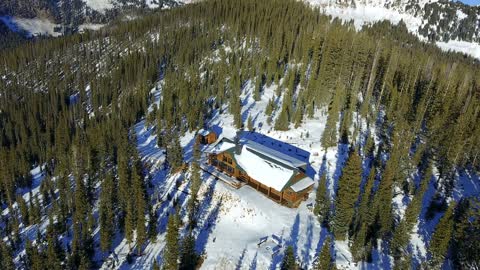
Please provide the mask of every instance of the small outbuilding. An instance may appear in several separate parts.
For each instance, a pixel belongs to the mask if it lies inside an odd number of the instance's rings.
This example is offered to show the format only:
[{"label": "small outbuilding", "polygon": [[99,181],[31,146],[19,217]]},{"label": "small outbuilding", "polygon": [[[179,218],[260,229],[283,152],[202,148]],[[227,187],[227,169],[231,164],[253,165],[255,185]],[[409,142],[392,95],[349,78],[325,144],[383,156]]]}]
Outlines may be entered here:
[{"label": "small outbuilding", "polygon": [[215,132],[211,130],[202,129],[198,131],[197,136],[197,143],[207,145],[207,144],[211,144],[217,141],[218,138],[216,133]]}]

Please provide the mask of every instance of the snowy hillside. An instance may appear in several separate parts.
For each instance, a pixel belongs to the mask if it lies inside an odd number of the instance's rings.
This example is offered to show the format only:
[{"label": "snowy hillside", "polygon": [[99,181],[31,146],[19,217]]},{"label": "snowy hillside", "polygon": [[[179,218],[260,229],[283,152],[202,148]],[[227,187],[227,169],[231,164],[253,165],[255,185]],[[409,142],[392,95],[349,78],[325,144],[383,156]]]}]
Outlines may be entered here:
[{"label": "snowy hillside", "polygon": [[[410,22],[409,30],[421,37],[423,21],[415,17],[407,1],[362,1],[349,8],[350,1],[310,1],[324,11],[344,19],[353,19],[357,28],[326,16],[298,1],[261,0],[208,0],[122,21],[104,31],[36,42],[10,50],[1,50],[0,86],[0,270],[27,269],[151,269],[155,270],[234,269],[300,269],[469,269],[477,266],[480,246],[480,96],[480,64],[461,55],[447,53],[408,34],[405,29],[386,23],[357,31],[363,26],[382,19]],[[26,20],[5,16],[0,19],[18,32],[22,24],[30,35],[53,34],[60,25],[34,19]],[[118,1],[85,1],[92,16],[108,16]],[[91,22],[81,27],[99,28]],[[448,47],[447,42],[437,41],[440,46]],[[151,8],[159,2],[147,1]],[[421,2],[424,7],[437,2]]]},{"label": "snowy hillside", "polygon": [[[385,20],[397,24],[401,21],[405,23],[409,31],[424,41],[430,41],[436,43],[442,50],[464,53],[480,60],[480,7],[467,6],[461,3],[444,0],[403,0],[399,1],[387,0],[358,0],[354,1],[338,0],[302,0],[315,7],[319,7],[322,13],[348,21],[353,21],[358,30],[363,26]],[[100,29],[109,19],[107,15],[110,11],[118,11],[125,7],[131,7],[153,9],[165,9],[184,4],[195,2],[194,0],[146,0],[141,4],[134,1],[104,0],[82,0],[85,11],[81,11],[87,20],[77,28],[81,31],[85,29]],[[26,18],[12,14],[0,18],[0,19],[13,30],[25,32],[29,35],[42,35],[59,36],[62,32],[54,29],[64,25],[60,22],[54,23],[51,19],[39,18]],[[93,12],[94,16],[88,15]]]},{"label": "snowy hillside", "polygon": [[[319,7],[322,12],[333,17],[339,18],[347,22],[353,20],[353,21],[358,30],[364,25],[386,20],[394,24],[398,24],[401,20],[406,25],[409,31],[417,36],[424,41],[430,40],[434,42],[442,49],[446,51],[450,50],[467,54],[475,58],[480,59],[480,11],[479,7],[470,7],[460,3],[453,6],[451,3],[437,0],[407,0],[399,1],[377,0],[342,1],[332,0],[303,0],[315,7]],[[471,27],[470,34],[458,36],[453,32],[467,25]],[[432,11],[431,5],[435,7],[439,6],[445,8],[438,11]],[[464,13],[463,9],[468,10],[470,16]],[[444,23],[448,23],[448,28],[440,25]],[[435,40],[431,40],[434,36]]]},{"label": "snowy hillside", "polygon": [[[181,1],[175,0],[159,0],[131,1],[107,0],[70,0],[68,1],[59,1],[53,5],[37,9],[33,8],[34,12],[30,17],[24,17],[21,8],[17,11],[14,9],[9,11],[2,15],[1,11],[2,3],[0,3],[0,21],[9,27],[12,31],[23,34],[29,37],[42,35],[43,36],[61,36],[64,30],[75,32],[82,32],[87,29],[94,30],[98,30],[122,13],[124,9],[134,8],[139,10],[160,9],[165,9],[193,2],[192,0]],[[75,17],[73,23],[71,17]]]},{"label": "snowy hillside", "polygon": [[[315,192],[311,193],[307,201],[303,202],[298,209],[292,209],[279,205],[247,185],[237,190],[203,171],[200,194],[201,208],[199,226],[194,233],[197,239],[196,251],[207,256],[200,269],[279,269],[286,246],[293,246],[300,265],[305,269],[311,269],[327,237],[331,235],[326,228],[321,226],[312,210],[315,203]],[[309,171],[318,186],[318,175],[326,173],[328,181],[327,187],[331,196],[334,197],[340,174],[347,158],[347,148],[343,145],[325,150],[319,143],[325,128],[326,116],[324,112],[318,112],[313,119],[308,119],[298,128],[283,132],[273,130],[273,126],[269,125],[265,113],[268,102],[273,97],[278,86],[273,85],[265,89],[260,102],[253,99],[254,84],[248,81],[242,91],[241,99],[243,104],[242,117],[245,123],[249,115],[253,120],[255,132],[287,143],[310,153],[309,161],[311,166]],[[138,139],[138,148],[144,162],[151,168],[150,175],[155,185],[156,203],[159,213],[159,223],[162,227],[157,243],[149,243],[145,249],[146,254],[127,267],[134,269],[145,269],[155,261],[162,263],[166,224],[172,203],[167,201],[162,202],[168,195],[179,202],[182,209],[186,208],[188,184],[181,179],[189,179],[188,173],[169,175],[160,169],[165,159],[163,150],[156,146],[157,136],[153,134],[154,128],[147,126],[143,120],[135,126]],[[336,241],[332,252],[338,269],[392,269],[394,259],[388,255],[384,245],[379,241],[378,248],[374,250],[372,263],[354,263],[347,242]],[[420,262],[426,260],[426,245],[439,217],[429,221],[421,217],[412,234],[411,245],[415,259]],[[233,138],[236,133],[233,116],[225,112],[226,107],[217,111],[207,125],[221,129],[221,136]],[[467,175],[458,176],[455,188],[455,199],[480,194],[480,186],[474,183],[478,181],[477,176]],[[115,249],[116,258],[103,265],[102,269],[109,269],[114,265],[113,269],[124,269],[127,265],[125,260],[130,248],[124,240]],[[192,159],[194,134],[187,134],[180,139],[188,162]],[[399,195],[393,199],[397,212],[403,213],[410,198]],[[433,180],[422,208],[423,216],[434,193]],[[161,86],[150,93],[158,99],[161,95]],[[174,187],[177,181],[183,182],[182,186]],[[260,136],[256,141],[262,143]]]}]

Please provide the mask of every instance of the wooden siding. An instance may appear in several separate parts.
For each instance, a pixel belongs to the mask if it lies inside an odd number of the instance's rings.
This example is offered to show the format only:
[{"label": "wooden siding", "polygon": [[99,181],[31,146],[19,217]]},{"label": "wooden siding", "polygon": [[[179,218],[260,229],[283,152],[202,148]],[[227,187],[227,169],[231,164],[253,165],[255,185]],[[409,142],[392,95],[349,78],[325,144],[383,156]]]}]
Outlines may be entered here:
[{"label": "wooden siding", "polygon": [[[209,163],[214,166],[220,171],[228,175],[246,183],[253,188],[262,193],[271,199],[277,202],[285,205],[289,207],[298,207],[299,204],[308,197],[309,192],[312,190],[312,186],[298,193],[294,192],[290,187],[282,191],[278,191],[270,187],[263,184],[247,175],[243,170],[239,169],[235,160],[230,152],[224,152],[217,155],[213,154],[209,155]],[[288,185],[292,185],[307,176],[301,171],[290,180]]]},{"label": "wooden siding", "polygon": [[217,139],[217,136],[215,132],[211,132],[208,135],[204,136],[198,134],[196,139],[197,143],[204,144],[210,144],[214,143]]}]

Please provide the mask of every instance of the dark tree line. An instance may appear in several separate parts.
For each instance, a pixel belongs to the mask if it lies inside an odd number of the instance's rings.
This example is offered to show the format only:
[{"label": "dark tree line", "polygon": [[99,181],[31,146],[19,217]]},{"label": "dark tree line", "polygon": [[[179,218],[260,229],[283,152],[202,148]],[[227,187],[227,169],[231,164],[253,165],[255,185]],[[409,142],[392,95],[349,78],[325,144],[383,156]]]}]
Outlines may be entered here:
[{"label": "dark tree line", "polygon": [[[324,148],[345,144],[351,148],[334,199],[323,189],[318,190],[315,212],[338,240],[349,240],[355,260],[369,260],[378,239],[388,240],[397,265],[408,264],[408,236],[419,213],[422,197],[429,185],[432,166],[440,168],[437,187],[438,212],[444,213],[432,239],[438,249],[431,249],[431,261],[439,263],[450,253],[458,265],[465,265],[477,259],[464,239],[479,226],[460,222],[465,215],[479,215],[469,207],[476,202],[470,199],[444,207],[451,196],[457,169],[478,170],[480,163],[479,67],[472,59],[442,52],[437,48],[420,42],[407,32],[404,25],[395,26],[382,22],[357,32],[352,25],[328,18],[296,1],[282,0],[257,1],[210,0],[188,6],[159,12],[97,32],[40,41],[0,52],[0,203],[12,213],[0,235],[8,239],[4,252],[6,257],[21,249],[23,240],[19,232],[20,224],[40,224],[47,217],[52,220],[48,233],[39,235],[35,244],[28,243],[28,252],[22,263],[31,268],[46,257],[52,265],[85,268],[96,267],[91,260],[95,245],[92,232],[100,226],[100,248],[108,255],[114,236],[123,235],[139,254],[147,242],[156,238],[156,213],[148,204],[148,184],[137,152],[133,124],[146,116],[149,123],[156,126],[160,146],[166,150],[168,166],[174,171],[184,166],[179,135],[202,128],[215,110],[233,114],[236,127],[252,124],[243,123],[241,91],[249,80],[255,83],[254,100],[262,99],[264,87],[277,85],[276,97],[269,102],[266,113],[274,129],[285,130],[297,127],[320,110],[328,114],[325,132],[321,141]],[[182,239],[176,233],[182,225],[175,221],[169,222],[169,257],[173,266],[197,264],[180,258],[191,255],[200,181],[197,164],[193,164],[191,198],[188,202],[188,232]],[[32,188],[31,168],[41,165],[46,176],[40,187],[40,194],[23,199],[16,195],[19,190]],[[397,189],[412,199],[403,218],[396,217],[390,203]],[[160,103],[147,116],[147,108],[151,101],[150,90],[163,82]],[[60,236],[73,237],[68,247],[56,243]],[[423,179],[417,184],[408,176],[413,171]],[[322,265],[334,266],[324,250]],[[93,216],[92,207],[99,203],[99,217]],[[275,98],[283,99],[280,107]],[[375,135],[381,142],[375,146]]]}]

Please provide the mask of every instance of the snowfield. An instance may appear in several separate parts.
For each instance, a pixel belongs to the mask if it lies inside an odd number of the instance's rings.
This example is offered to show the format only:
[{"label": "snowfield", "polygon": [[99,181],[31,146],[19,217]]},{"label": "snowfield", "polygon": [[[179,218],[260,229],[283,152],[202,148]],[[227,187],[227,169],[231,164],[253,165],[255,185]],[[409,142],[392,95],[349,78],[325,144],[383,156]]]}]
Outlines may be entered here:
[{"label": "snowfield", "polygon": [[92,9],[95,10],[99,12],[105,12],[105,10],[110,9],[112,9],[114,6],[111,0],[84,0],[85,4]]},{"label": "snowfield", "polygon": [[41,19],[37,18],[31,19],[21,18],[8,16],[4,16],[0,18],[0,20],[4,23],[14,32],[26,32],[28,37],[43,35],[56,37],[61,35],[61,33],[55,32],[53,29],[59,25],[53,23],[46,19]]}]

